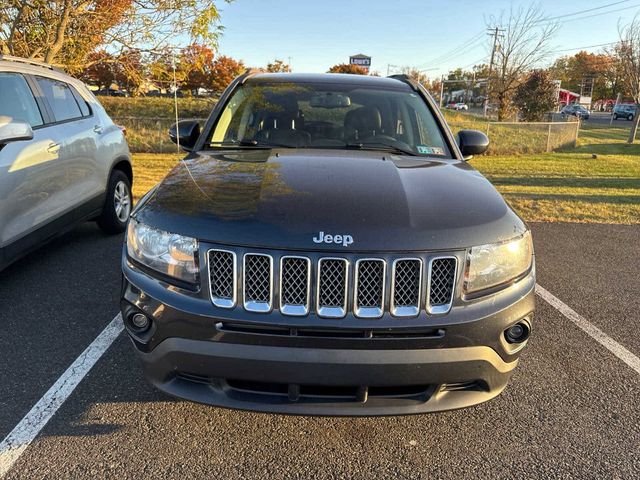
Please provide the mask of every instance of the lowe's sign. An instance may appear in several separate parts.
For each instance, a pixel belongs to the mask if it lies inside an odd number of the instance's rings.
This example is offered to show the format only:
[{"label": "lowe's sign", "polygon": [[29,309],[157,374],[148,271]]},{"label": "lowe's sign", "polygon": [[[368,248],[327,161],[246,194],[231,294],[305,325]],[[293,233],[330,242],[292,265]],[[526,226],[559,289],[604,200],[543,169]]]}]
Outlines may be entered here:
[{"label": "lowe's sign", "polygon": [[371,65],[371,57],[362,54],[359,54],[351,56],[350,55],[349,62],[352,65],[356,65],[364,68],[368,70]]}]

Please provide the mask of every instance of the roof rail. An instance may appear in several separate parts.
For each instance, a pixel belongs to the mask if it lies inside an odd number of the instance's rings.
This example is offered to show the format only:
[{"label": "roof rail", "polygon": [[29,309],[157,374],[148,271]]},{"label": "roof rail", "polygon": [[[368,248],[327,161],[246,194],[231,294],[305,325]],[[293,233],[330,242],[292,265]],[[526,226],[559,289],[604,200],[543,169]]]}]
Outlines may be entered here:
[{"label": "roof rail", "polygon": [[395,79],[407,84],[417,91],[419,90],[419,83],[405,74],[395,74],[387,77],[388,78],[390,78]]},{"label": "roof rail", "polygon": [[245,71],[241,76],[240,74],[239,80],[241,85],[245,83],[248,78],[257,74],[262,73],[262,71],[258,69],[254,68],[249,68],[245,70]]},{"label": "roof rail", "polygon": [[0,61],[7,61],[26,64],[40,67],[55,71],[62,72],[62,70],[47,63],[41,61],[19,57],[8,55],[0,54]]}]

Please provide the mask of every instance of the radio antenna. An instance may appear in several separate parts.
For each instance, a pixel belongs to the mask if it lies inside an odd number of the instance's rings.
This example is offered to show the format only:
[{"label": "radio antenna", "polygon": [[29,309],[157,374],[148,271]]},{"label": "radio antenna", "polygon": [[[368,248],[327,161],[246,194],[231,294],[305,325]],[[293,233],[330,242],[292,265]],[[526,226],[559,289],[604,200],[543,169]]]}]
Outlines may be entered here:
[{"label": "radio antenna", "polygon": [[173,78],[174,102],[175,119],[176,127],[176,142],[178,154],[180,151],[180,145],[179,124],[178,126],[179,118],[178,110],[177,89],[176,62],[175,52],[173,52],[172,59]]}]

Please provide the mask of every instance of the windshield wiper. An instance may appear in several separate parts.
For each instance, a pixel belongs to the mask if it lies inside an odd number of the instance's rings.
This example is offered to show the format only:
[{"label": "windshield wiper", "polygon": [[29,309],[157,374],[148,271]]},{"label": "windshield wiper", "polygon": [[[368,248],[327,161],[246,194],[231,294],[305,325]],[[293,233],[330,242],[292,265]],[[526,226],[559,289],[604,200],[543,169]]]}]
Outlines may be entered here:
[{"label": "windshield wiper", "polygon": [[221,146],[248,147],[261,149],[282,148],[298,148],[298,147],[291,145],[269,142],[260,142],[254,139],[248,139],[250,140],[243,139],[245,140],[229,140],[223,141],[209,142],[208,146]]},{"label": "windshield wiper", "polygon": [[264,149],[271,148],[265,145],[261,145],[255,140],[227,140],[223,141],[216,141],[208,142],[208,146],[233,147],[244,147],[259,148]]},{"label": "windshield wiper", "polygon": [[415,156],[419,156],[415,152],[393,145],[382,142],[371,142],[370,141],[357,143],[357,142],[352,143],[348,143],[345,145],[347,148],[358,149],[367,149],[378,150],[393,151],[406,155]]}]

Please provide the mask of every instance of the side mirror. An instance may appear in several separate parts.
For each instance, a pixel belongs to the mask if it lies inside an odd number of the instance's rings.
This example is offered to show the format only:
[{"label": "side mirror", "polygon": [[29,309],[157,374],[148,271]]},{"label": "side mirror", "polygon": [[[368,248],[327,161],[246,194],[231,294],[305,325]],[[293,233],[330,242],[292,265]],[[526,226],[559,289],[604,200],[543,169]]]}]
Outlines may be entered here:
[{"label": "side mirror", "polygon": [[0,146],[11,142],[31,140],[34,135],[31,127],[28,123],[19,121],[13,121],[10,117],[0,116]]},{"label": "side mirror", "polygon": [[483,132],[475,130],[463,130],[458,133],[458,145],[465,159],[469,159],[473,156],[485,153],[489,146],[489,139]]},{"label": "side mirror", "polygon": [[193,149],[200,135],[200,125],[198,121],[194,120],[184,120],[174,123],[169,129],[169,136],[171,141],[177,144],[185,150],[190,151]]}]

